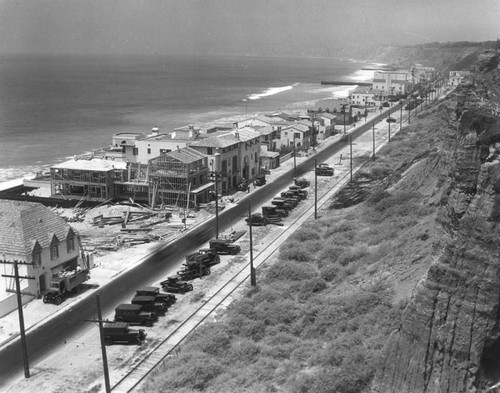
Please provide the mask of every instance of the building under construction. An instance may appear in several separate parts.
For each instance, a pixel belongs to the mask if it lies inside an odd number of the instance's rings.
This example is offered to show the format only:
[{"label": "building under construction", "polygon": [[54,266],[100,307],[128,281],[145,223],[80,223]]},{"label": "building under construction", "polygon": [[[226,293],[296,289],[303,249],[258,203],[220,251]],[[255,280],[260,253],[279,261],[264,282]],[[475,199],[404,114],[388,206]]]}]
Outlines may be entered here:
[{"label": "building under construction", "polygon": [[210,200],[210,191],[214,190],[214,183],[208,181],[208,173],[207,156],[189,147],[185,147],[159,156],[149,160],[147,164],[131,163],[88,156],[77,158],[51,167],[51,185],[52,195],[61,197],[65,199],[79,199],[96,201],[125,200],[147,203],[152,207],[162,205],[173,205],[195,207]]},{"label": "building under construction", "polygon": [[207,156],[189,147],[169,152],[152,159],[148,163],[148,179],[149,201],[150,206],[165,205],[180,205],[192,207],[198,206],[199,204],[206,203],[210,200],[210,193],[214,188],[214,182],[208,182],[208,173]]}]

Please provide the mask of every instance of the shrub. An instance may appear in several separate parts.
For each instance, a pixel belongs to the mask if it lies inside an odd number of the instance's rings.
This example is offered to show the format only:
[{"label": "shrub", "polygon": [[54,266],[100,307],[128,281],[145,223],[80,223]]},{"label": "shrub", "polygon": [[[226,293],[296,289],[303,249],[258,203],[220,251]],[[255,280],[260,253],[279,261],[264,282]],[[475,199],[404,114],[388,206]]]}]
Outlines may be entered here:
[{"label": "shrub", "polygon": [[343,276],[343,272],[341,268],[338,264],[332,264],[334,263],[323,266],[320,270],[320,275],[325,281],[329,282],[333,282],[335,279],[340,278]]},{"label": "shrub", "polygon": [[309,227],[304,227],[295,232],[291,237],[290,235],[290,240],[293,241],[303,242],[313,240],[318,240],[320,239],[320,235],[318,232],[317,228]]},{"label": "shrub", "polygon": [[351,263],[360,259],[367,255],[368,251],[366,246],[360,246],[356,247],[353,247],[344,251],[338,258],[338,263],[342,266],[346,266]]},{"label": "shrub", "polygon": [[309,279],[314,278],[317,274],[317,270],[313,265],[309,264],[301,263],[294,261],[287,261],[279,260],[274,264],[270,267],[265,277],[272,280],[290,280],[295,281]]}]

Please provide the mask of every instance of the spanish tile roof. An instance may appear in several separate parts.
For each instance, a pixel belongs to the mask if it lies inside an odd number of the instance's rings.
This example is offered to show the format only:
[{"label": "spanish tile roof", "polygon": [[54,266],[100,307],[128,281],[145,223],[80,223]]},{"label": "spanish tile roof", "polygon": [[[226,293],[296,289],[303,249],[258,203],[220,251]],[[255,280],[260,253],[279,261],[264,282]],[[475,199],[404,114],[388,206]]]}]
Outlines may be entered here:
[{"label": "spanish tile roof", "polygon": [[207,156],[194,149],[189,147],[185,147],[178,150],[176,150],[166,153],[166,155],[170,156],[177,160],[187,164],[188,163],[196,162],[206,157]]},{"label": "spanish tile roof", "polygon": [[66,239],[71,228],[65,221],[65,220],[41,204],[31,202],[0,200],[0,235],[0,254],[24,255],[33,253],[33,249],[37,242],[43,248],[49,247],[55,235],[60,242]]}]

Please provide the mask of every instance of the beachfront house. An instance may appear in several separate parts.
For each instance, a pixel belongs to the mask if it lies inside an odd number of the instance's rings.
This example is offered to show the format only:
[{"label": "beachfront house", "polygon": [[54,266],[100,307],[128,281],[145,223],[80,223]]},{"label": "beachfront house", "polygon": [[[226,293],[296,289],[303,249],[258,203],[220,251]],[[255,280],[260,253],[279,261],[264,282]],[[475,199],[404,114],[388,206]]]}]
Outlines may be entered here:
[{"label": "beachfront house", "polygon": [[149,205],[152,207],[163,204],[166,205],[179,205],[186,206],[187,201],[191,207],[195,207],[210,201],[210,191],[214,190],[214,183],[208,180],[208,157],[193,148],[185,147],[158,156],[149,160],[147,169],[148,177],[147,177],[149,197]]},{"label": "beachfront house", "polygon": [[82,156],[51,166],[50,172],[51,193],[53,197],[58,197],[66,199],[82,199],[94,201],[105,201],[117,198],[118,191],[114,183],[126,180],[127,163],[119,160],[110,160],[88,156]]},{"label": "beachfront house", "polygon": [[317,141],[323,141],[327,138],[335,134],[335,129],[336,115],[329,113],[324,112],[316,115],[315,116],[317,123],[315,124],[318,128],[317,133]]},{"label": "beachfront house", "polygon": [[374,99],[374,95],[373,88],[368,86],[360,86],[349,92],[349,100],[351,105],[354,105],[359,107],[363,107],[367,109],[374,108],[376,104]]},{"label": "beachfront house", "polygon": [[208,156],[208,166],[210,172],[216,172],[221,174],[220,191],[227,192],[236,189],[238,185],[243,179],[250,182],[260,173],[260,133],[249,127],[239,129],[235,126],[230,132],[222,131],[210,134],[206,138],[192,143],[190,147]]},{"label": "beachfront house", "polygon": [[295,123],[282,129],[280,133],[280,138],[279,143],[280,149],[283,153],[287,153],[291,151],[295,148],[296,151],[308,150],[311,145],[312,129],[311,131],[312,125],[310,126],[300,122]]},{"label": "beachfront house", "polygon": [[167,133],[161,133],[157,127],[153,128],[151,134],[137,139],[134,144],[135,154],[131,160],[129,156],[125,158],[130,162],[136,162],[146,164],[151,159],[172,151],[188,146],[192,143],[203,138],[206,134],[201,134],[200,129],[192,125],[178,128],[171,132]]},{"label": "beachfront house", "polygon": [[402,70],[397,71],[375,71],[372,83],[372,89],[384,92],[389,101],[394,100],[399,100],[403,96],[407,95],[412,84],[412,76],[410,71]]},{"label": "beachfront house", "polygon": [[[74,270],[81,264],[79,242],[73,229],[58,215],[39,203],[16,201],[0,200],[0,225],[3,229],[0,233],[0,266],[4,275],[14,276],[13,260],[20,262],[19,269],[19,276],[32,278],[24,278],[20,280],[22,297],[22,302],[25,303],[39,297],[48,289],[53,274],[66,270]],[[0,280],[0,317],[5,315],[17,308],[15,278],[3,277]]]},{"label": "beachfront house", "polygon": [[268,151],[279,151],[280,147],[279,148],[280,130],[294,123],[294,121],[278,116],[256,115],[253,117],[233,123],[233,128],[242,129],[246,127],[251,127],[260,132],[263,137],[261,140],[262,145],[265,145]]}]

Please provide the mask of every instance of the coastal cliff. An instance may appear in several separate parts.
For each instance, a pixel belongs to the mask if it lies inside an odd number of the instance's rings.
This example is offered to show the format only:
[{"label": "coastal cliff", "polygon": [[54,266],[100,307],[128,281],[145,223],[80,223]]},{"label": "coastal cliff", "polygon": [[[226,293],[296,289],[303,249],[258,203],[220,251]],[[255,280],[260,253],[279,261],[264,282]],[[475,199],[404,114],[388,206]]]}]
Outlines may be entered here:
[{"label": "coastal cliff", "polygon": [[485,75],[477,75],[474,84],[459,88],[441,108],[442,116],[448,116],[449,129],[440,131],[444,135],[435,153],[426,158],[427,166],[444,162],[443,170],[433,192],[440,195],[440,208],[436,224],[443,228],[445,246],[435,253],[435,260],[415,289],[411,300],[403,313],[400,325],[392,334],[385,349],[385,354],[372,385],[372,392],[412,393],[417,392],[482,392],[500,380],[500,161],[500,118],[490,109],[496,105],[495,94],[498,89],[498,68]]}]

